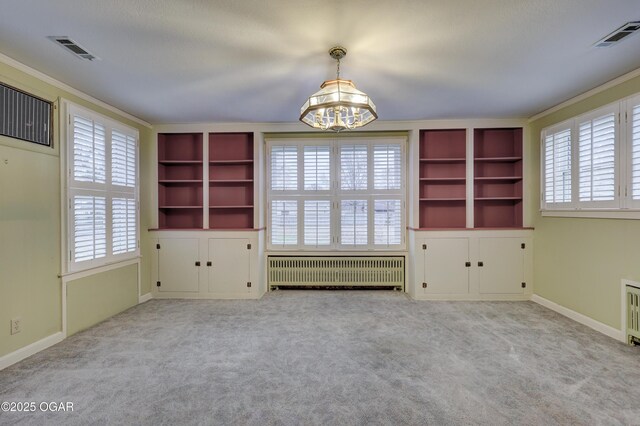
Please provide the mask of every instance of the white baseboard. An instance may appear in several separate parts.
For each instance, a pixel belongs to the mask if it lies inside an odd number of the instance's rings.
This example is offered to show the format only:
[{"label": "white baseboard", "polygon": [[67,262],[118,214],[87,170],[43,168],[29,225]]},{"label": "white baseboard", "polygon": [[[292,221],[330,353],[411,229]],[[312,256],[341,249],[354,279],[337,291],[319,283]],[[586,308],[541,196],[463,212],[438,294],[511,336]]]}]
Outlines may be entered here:
[{"label": "white baseboard", "polygon": [[577,322],[587,326],[595,330],[612,338],[626,343],[626,339],[623,331],[612,327],[558,304],[535,294],[531,296],[531,301],[532,301],[571,319]]},{"label": "white baseboard", "polygon": [[0,358],[0,371],[22,360],[35,354],[60,342],[65,338],[63,332],[59,332],[54,334],[33,343],[1,357]]},{"label": "white baseboard", "polygon": [[138,302],[139,304],[144,303],[152,299],[152,294],[150,291],[149,293],[139,296]]}]

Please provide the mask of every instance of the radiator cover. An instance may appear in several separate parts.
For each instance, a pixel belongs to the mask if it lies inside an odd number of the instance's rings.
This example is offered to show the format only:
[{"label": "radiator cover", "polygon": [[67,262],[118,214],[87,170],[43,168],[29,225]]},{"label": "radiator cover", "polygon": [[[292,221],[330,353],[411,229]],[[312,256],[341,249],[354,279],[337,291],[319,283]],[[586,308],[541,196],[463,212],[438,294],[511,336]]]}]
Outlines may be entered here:
[{"label": "radiator cover", "polygon": [[626,286],[627,322],[626,330],[627,338],[629,343],[640,343],[640,289],[632,286]]},{"label": "radiator cover", "polygon": [[364,256],[353,257],[335,256],[268,256],[268,284],[270,289],[279,287],[294,286],[304,286],[315,287],[328,286],[365,287],[386,287],[403,288],[405,275],[405,258],[401,256],[380,256],[376,257]]}]

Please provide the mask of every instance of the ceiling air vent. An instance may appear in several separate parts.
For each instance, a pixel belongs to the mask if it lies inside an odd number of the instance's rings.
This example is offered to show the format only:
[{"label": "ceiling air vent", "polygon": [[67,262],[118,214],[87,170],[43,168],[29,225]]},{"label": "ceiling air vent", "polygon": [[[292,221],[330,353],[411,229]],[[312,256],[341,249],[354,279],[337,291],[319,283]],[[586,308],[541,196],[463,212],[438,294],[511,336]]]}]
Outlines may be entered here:
[{"label": "ceiling air vent", "polygon": [[640,30],[640,21],[633,21],[627,23],[619,28],[596,43],[594,47],[608,47],[613,45],[617,43],[631,35]]},{"label": "ceiling air vent", "polygon": [[70,38],[65,36],[52,36],[47,37],[59,45],[63,47],[68,50],[76,56],[81,59],[85,59],[91,61],[101,59],[96,56],[92,54],[82,47],[76,42]]}]

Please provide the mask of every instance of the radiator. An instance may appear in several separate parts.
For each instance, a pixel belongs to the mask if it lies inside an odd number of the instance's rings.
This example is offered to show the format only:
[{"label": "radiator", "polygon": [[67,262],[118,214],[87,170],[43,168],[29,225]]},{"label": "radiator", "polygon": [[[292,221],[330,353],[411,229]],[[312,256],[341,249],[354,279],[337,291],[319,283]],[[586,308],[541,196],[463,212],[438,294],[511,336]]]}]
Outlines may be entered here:
[{"label": "radiator", "polygon": [[270,289],[287,286],[319,286],[376,287],[392,287],[402,289],[404,285],[404,257],[376,257],[302,256],[289,257],[283,256],[268,256],[268,283]]},{"label": "radiator", "polygon": [[630,286],[626,286],[627,314],[627,337],[630,344],[636,343],[634,344],[640,343],[640,288]]}]

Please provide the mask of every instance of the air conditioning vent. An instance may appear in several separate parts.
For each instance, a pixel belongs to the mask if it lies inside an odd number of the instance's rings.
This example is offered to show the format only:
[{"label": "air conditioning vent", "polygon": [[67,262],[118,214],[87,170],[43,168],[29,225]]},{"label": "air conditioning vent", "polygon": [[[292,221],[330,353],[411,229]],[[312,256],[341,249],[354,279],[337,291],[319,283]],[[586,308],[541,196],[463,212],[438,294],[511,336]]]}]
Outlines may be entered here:
[{"label": "air conditioning vent", "polygon": [[51,128],[53,107],[52,103],[3,84],[0,84],[0,135],[23,140],[45,146],[51,146],[53,133]]},{"label": "air conditioning vent", "polygon": [[101,59],[96,56],[92,54],[82,47],[76,42],[70,38],[65,36],[52,36],[47,37],[59,45],[65,48],[79,58],[84,59],[91,61]]},{"label": "air conditioning vent", "polygon": [[640,21],[634,21],[627,23],[619,28],[596,43],[594,47],[609,47],[617,43],[631,35],[640,30]]}]

